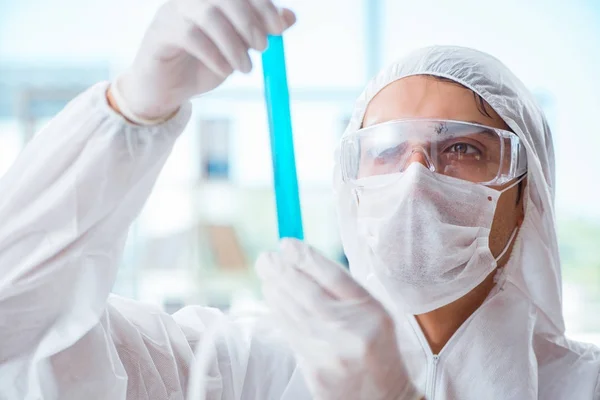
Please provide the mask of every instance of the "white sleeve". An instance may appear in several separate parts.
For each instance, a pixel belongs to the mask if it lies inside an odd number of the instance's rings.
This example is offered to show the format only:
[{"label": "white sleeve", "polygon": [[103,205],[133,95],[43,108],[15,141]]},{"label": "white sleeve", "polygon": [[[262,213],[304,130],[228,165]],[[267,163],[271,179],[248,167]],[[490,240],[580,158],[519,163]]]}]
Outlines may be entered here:
[{"label": "white sleeve", "polygon": [[[302,386],[303,382],[292,382],[292,377],[296,371],[296,360],[284,337],[281,332],[266,315],[225,316],[217,314],[209,308],[188,306],[172,316],[183,331],[195,350],[194,363],[189,374],[190,380],[188,390],[189,399],[252,400],[280,400],[290,393],[295,400],[308,399]],[[301,388],[293,383],[300,383]]]},{"label": "white sleeve", "polygon": [[[108,83],[101,83],[76,98],[34,138],[0,182],[0,359],[1,393],[4,385],[27,387],[32,398],[47,398],[32,392],[40,389],[44,369],[52,369],[42,362],[75,344],[95,328],[104,314],[108,295],[114,282],[129,225],[139,212],[171,150],[174,142],[189,120],[191,105],[185,105],[174,118],[159,126],[143,127],[130,124],[108,107],[105,96]],[[6,376],[13,376],[18,382],[7,382]]]},{"label": "white sleeve", "polygon": [[[188,306],[171,316],[155,307],[111,294],[106,310],[99,323],[74,345],[51,358],[50,385],[44,385],[44,399],[76,400],[87,399],[142,400],[181,400],[185,399],[252,400],[309,399],[306,390],[291,381],[296,369],[295,358],[276,331],[269,329],[257,329],[254,318],[243,320],[226,316],[218,310],[199,306]],[[29,398],[22,393],[32,393],[22,390],[7,398]],[[14,384],[8,380],[10,390],[14,390]],[[48,396],[50,386],[54,393]],[[0,393],[7,393],[1,386]],[[0,382],[5,377],[0,374]]]}]

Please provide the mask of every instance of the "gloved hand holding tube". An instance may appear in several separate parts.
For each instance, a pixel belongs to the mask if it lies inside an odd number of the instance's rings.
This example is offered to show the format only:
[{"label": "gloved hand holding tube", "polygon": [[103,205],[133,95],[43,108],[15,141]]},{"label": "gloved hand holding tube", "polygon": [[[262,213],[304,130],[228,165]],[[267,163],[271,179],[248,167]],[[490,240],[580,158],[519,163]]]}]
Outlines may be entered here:
[{"label": "gloved hand holding tube", "polygon": [[283,239],[279,251],[262,254],[257,261],[256,268],[263,285],[263,293],[277,323],[295,353],[307,384],[314,399],[407,400],[419,400],[423,398],[413,383],[403,360],[397,341],[394,320],[382,304],[348,274],[343,267],[333,262],[305,243],[295,239]]},{"label": "gloved hand holding tube", "polygon": [[295,14],[287,8],[278,9],[271,0],[170,0],[162,6],[145,35],[132,65],[116,79],[109,92],[113,107],[129,120],[140,125],[154,125],[169,119],[181,105],[193,97],[206,93],[222,84],[234,71],[249,72],[252,66],[248,51],[252,49],[263,51],[267,44],[267,34],[279,35],[295,23]]}]

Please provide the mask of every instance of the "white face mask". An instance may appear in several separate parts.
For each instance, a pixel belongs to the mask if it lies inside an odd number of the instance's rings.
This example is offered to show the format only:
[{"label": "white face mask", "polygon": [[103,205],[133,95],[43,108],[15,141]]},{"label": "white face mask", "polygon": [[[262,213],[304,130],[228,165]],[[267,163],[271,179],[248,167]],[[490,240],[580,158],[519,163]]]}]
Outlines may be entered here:
[{"label": "white face mask", "polygon": [[497,266],[497,262],[507,251],[517,232],[516,228],[501,254],[495,258],[489,248],[489,234],[498,200],[501,194],[519,183],[522,178],[500,191],[481,185],[431,172],[420,163],[412,163],[393,184],[380,188],[356,190],[359,201],[357,212],[357,222],[358,236],[366,245],[367,256],[372,267],[374,276],[385,289],[392,301],[411,314],[420,314],[431,311],[459,299],[480,284]]}]

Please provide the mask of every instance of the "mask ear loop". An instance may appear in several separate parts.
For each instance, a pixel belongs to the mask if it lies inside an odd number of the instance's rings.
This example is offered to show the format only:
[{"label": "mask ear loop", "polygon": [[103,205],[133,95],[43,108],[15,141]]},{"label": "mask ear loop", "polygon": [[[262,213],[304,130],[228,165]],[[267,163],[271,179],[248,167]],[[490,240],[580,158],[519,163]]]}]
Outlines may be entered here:
[{"label": "mask ear loop", "polygon": [[[519,229],[517,225],[513,230],[511,235],[504,248],[500,254],[496,257],[495,256],[495,261],[498,262],[506,253],[510,247],[514,240],[516,236]],[[526,173],[510,185],[499,192],[502,193],[514,187],[518,184],[523,181],[526,176]]]},{"label": "mask ear loop", "polygon": [[[494,290],[488,295],[488,299],[490,298],[503,288],[504,284],[506,280],[506,266],[502,266],[504,267],[498,269],[493,279],[495,286]],[[496,263],[504,257],[508,250],[514,242],[517,236],[520,227],[518,226],[514,228],[512,233],[504,248],[500,254],[494,259]],[[502,193],[514,187],[524,180],[528,173],[525,173],[518,179],[506,188],[499,192]]]},{"label": "mask ear loop", "polygon": [[507,187],[499,191],[500,193],[501,194],[511,189],[520,183],[527,177],[527,173],[522,174],[520,177]]},{"label": "mask ear loop", "polygon": [[505,255],[512,244],[516,236],[519,229],[519,227],[515,227],[510,237],[501,253],[494,259],[497,263]]},{"label": "mask ear loop", "polygon": [[[507,275],[506,266],[497,269],[493,279],[494,287],[491,292],[487,295],[486,301],[491,298],[500,291],[503,290],[504,283],[506,282]],[[496,264],[506,254],[508,250],[515,240],[520,227],[515,227],[505,247],[498,257],[495,258]]]}]

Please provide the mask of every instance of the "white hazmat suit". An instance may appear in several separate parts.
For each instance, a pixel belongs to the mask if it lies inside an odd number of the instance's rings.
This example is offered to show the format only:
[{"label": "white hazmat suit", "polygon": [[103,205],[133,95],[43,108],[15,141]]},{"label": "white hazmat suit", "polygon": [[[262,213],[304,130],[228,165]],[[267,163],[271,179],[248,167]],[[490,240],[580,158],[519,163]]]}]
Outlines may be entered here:
[{"label": "white hazmat suit", "polygon": [[[99,84],[77,98],[34,138],[0,183],[0,396],[9,399],[184,399],[196,344],[201,343],[211,326],[221,322],[219,311],[202,307],[187,307],[171,316],[149,306],[108,294],[114,282],[128,227],[143,205],[175,141],[189,119],[190,106],[185,104],[171,120],[152,127],[132,126],[108,107],[105,96],[107,84]],[[437,47],[419,51],[387,68],[371,82],[357,104],[348,132],[358,128],[369,100],[387,84],[408,75],[430,74],[448,77],[478,92],[526,144],[529,164],[529,184],[526,193],[526,216],[503,279],[478,311],[466,321],[438,356],[433,356],[414,318],[396,313],[399,346],[414,383],[430,399],[577,399],[600,398],[599,380],[600,352],[594,347],[568,341],[564,336],[560,294],[561,279],[553,215],[553,155],[550,134],[543,116],[522,84],[494,58],[469,49]],[[306,399],[310,397],[292,353],[281,341],[278,332],[256,332],[244,321],[227,321],[214,345],[218,355],[216,366],[211,372],[209,399]],[[350,259],[352,274],[394,311],[393,281],[383,284],[372,272],[356,234],[351,194],[338,177],[335,182],[344,247]]]},{"label": "white hazmat suit", "polygon": [[[414,317],[396,312],[398,337],[404,359],[415,382],[428,399],[600,399],[600,352],[595,346],[573,342],[565,338],[561,299],[561,274],[554,217],[554,154],[551,133],[542,112],[525,86],[498,60],[486,54],[470,49],[457,47],[431,47],[414,52],[381,71],[369,84],[358,99],[346,135],[360,128],[368,104],[379,91],[392,82],[407,76],[425,74],[448,78],[465,86],[481,96],[522,140],[527,150],[528,168],[528,184],[525,191],[525,217],[508,262],[494,289],[485,302],[457,331],[439,354],[433,355],[423,334]],[[336,191],[341,234],[352,274],[393,310],[402,307],[394,289],[394,280],[378,274],[369,261],[365,244],[357,235],[357,211],[351,188],[342,183],[338,164],[334,183]]]}]

